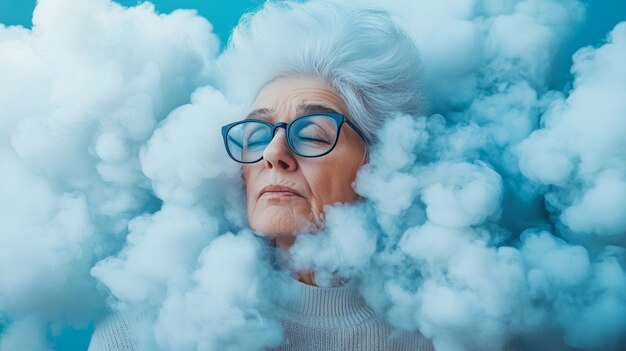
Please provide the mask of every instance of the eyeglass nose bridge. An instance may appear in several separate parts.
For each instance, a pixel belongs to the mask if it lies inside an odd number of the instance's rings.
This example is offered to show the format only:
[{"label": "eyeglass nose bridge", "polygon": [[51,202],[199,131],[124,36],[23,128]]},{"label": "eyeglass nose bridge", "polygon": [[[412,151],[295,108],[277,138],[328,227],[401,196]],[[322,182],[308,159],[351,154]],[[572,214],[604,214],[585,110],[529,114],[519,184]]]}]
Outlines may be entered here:
[{"label": "eyeglass nose bridge", "polygon": [[278,122],[272,126],[272,140],[275,135],[277,129],[281,127],[285,129],[285,132],[287,132],[288,123],[282,122]]},{"label": "eyeglass nose bridge", "polygon": [[283,128],[285,129],[285,137],[288,145],[291,147],[289,140],[288,132],[287,134],[289,124],[284,122],[278,122],[272,125],[272,136],[268,144],[271,143],[275,135],[277,130],[282,127]]},{"label": "eyeglass nose bridge", "polygon": [[277,130],[281,127],[285,129],[285,137],[288,147],[293,151],[294,151],[292,146],[291,145],[287,131],[288,131],[289,123],[282,122],[278,122],[270,126],[272,126],[272,136],[265,148],[266,149],[273,140]]}]

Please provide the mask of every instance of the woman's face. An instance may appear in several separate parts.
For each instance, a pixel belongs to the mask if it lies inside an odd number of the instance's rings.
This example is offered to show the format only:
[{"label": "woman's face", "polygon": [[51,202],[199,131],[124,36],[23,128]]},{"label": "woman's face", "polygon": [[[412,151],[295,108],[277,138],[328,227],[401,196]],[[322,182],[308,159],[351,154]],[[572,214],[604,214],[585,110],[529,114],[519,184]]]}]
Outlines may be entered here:
[{"label": "woman's face", "polygon": [[[246,186],[248,218],[251,229],[275,238],[278,247],[286,248],[292,245],[296,235],[302,231],[312,231],[321,227],[324,217],[323,206],[354,201],[358,197],[352,186],[359,168],[365,159],[365,143],[351,127],[344,123],[335,148],[329,153],[323,156],[314,158],[305,158],[297,155],[288,147],[285,128],[278,128],[273,139],[264,151],[262,160],[256,163],[243,165],[243,176]],[[249,118],[265,120],[273,124],[279,122],[288,123],[305,114],[317,112],[335,112],[346,115],[346,108],[339,94],[322,80],[315,77],[298,75],[279,78],[269,83],[261,90],[254,103]],[[271,187],[273,184],[287,188]]]}]

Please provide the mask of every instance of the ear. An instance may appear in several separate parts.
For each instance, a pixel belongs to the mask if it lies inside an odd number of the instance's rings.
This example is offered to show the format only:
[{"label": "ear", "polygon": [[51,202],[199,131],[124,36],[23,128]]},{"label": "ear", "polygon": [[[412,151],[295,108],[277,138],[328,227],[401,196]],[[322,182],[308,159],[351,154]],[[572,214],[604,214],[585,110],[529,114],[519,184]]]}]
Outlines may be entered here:
[{"label": "ear", "polygon": [[364,149],[363,158],[361,162],[361,165],[365,165],[365,164],[369,163],[370,158],[369,149],[368,145],[364,143]]}]

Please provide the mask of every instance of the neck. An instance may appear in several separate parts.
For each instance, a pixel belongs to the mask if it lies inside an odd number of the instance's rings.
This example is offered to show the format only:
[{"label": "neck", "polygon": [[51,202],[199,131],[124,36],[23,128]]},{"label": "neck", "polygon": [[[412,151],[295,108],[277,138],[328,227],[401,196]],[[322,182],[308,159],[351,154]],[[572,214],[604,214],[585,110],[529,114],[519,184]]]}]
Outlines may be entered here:
[{"label": "neck", "polygon": [[295,236],[282,236],[274,238],[273,243],[276,248],[288,252],[289,248],[291,248],[295,242]]},{"label": "neck", "polygon": [[315,274],[314,272],[300,271],[295,271],[294,274],[297,280],[298,280],[303,283],[314,286],[318,286],[315,282]]}]

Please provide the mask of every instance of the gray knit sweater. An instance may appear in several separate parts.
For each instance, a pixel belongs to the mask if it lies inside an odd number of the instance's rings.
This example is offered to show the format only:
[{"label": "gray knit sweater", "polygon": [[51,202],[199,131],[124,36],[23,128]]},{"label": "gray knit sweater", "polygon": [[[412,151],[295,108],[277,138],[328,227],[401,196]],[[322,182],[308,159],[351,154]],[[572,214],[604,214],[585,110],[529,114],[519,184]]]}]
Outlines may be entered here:
[{"label": "gray knit sweater", "polygon": [[[371,310],[360,295],[355,284],[349,283],[344,286],[335,288],[320,288],[297,282],[296,296],[278,311],[285,334],[284,343],[275,351],[305,351],[310,350],[339,351],[357,350],[394,351],[434,351],[431,342],[418,332],[397,331]],[[89,351],[119,350],[134,351],[141,349],[135,326],[148,323],[148,315],[135,315],[131,316],[118,314],[107,318],[100,323],[92,337]]]}]

